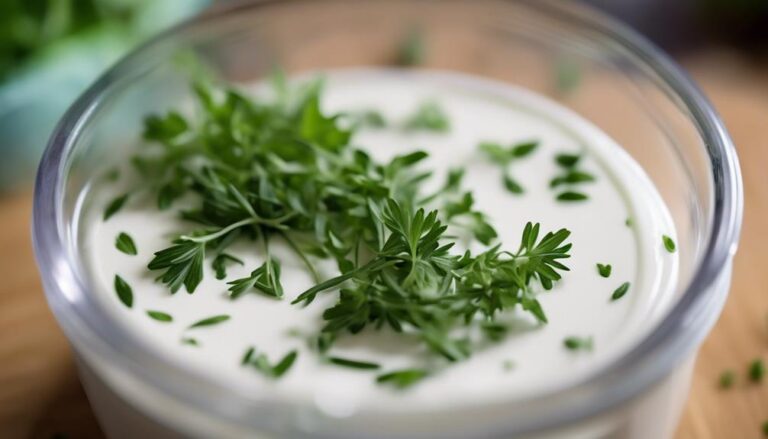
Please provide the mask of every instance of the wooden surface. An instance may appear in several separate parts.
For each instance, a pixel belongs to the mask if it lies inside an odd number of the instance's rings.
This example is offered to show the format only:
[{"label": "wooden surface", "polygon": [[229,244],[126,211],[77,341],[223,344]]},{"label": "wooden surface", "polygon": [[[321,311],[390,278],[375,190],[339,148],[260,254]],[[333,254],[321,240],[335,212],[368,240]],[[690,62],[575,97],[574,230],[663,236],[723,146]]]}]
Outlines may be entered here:
[{"label": "wooden surface", "polygon": [[[736,260],[732,292],[720,320],[701,350],[690,397],[677,435],[679,439],[760,438],[762,421],[768,420],[768,382],[762,385],[747,384],[743,377],[748,362],[757,357],[768,358],[768,271],[764,245],[768,236],[768,118],[768,66],[751,65],[747,60],[716,52],[683,60],[684,64],[703,87],[722,115],[739,150],[744,177],[746,206],[741,247]],[[0,438],[49,438],[59,434],[69,438],[97,438],[101,436],[76,375],[69,348],[46,305],[33,259],[29,234],[31,203],[29,191],[0,197],[0,335]],[[725,368],[733,368],[740,376],[737,385],[729,391],[720,391],[715,384],[718,376]]]}]

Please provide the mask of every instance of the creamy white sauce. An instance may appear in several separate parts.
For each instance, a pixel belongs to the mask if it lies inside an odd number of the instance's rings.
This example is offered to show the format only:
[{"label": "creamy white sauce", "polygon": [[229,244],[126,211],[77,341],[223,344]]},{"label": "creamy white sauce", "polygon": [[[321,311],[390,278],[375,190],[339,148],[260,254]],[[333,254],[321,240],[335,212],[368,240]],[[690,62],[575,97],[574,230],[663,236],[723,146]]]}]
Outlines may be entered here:
[{"label": "creamy white sauce", "polygon": [[[466,166],[465,187],[474,191],[477,208],[488,215],[506,249],[516,249],[526,221],[541,222],[543,230],[571,229],[572,257],[564,262],[571,268],[553,290],[538,295],[550,323],[541,327],[521,310],[504,316],[516,330],[502,342],[473,353],[469,360],[451,365],[405,392],[375,384],[375,373],[324,364],[292,331],[315,335],[322,324],[320,314],[336,297],[335,292],[325,294],[307,308],[291,305],[290,300],[314,283],[295,256],[278,241],[272,245],[283,266],[284,300],[274,300],[254,292],[233,301],[227,298],[225,281],[243,277],[264,261],[260,243],[238,242],[230,251],[245,261],[245,266],[231,266],[226,280],[216,280],[207,260],[204,280],[195,293],[170,294],[166,286],[153,281],[159,273],[145,269],[154,252],[167,247],[171,235],[195,227],[178,220],[174,211],[159,212],[149,198],[137,193],[119,213],[106,222],[101,220],[104,202],[127,189],[130,178],[92,189],[93,209],[82,217],[85,259],[99,297],[117,325],[124,325],[172,363],[195,369],[257,395],[313,404],[332,416],[349,416],[360,410],[427,412],[452,407],[519,399],[559,389],[587,377],[629,350],[654,324],[672,301],[677,277],[677,255],[666,252],[662,244],[662,233],[675,237],[674,227],[666,207],[642,168],[605,134],[572,112],[528,91],[459,74],[358,69],[327,72],[323,106],[329,112],[378,109],[392,125],[399,124],[425,100],[436,100],[452,121],[450,133],[404,133],[397,129],[361,131],[352,141],[380,160],[421,148],[431,155],[424,167],[435,171],[431,187],[441,184],[449,167]],[[423,364],[424,348],[386,330],[339,338],[332,355],[381,363],[383,372]],[[553,160],[555,153],[584,151],[583,168],[596,176],[598,181],[579,186],[591,199],[581,203],[557,203],[548,181],[559,172]],[[512,195],[501,186],[501,168],[487,162],[477,151],[477,143],[486,140],[509,144],[526,140],[540,140],[537,152],[513,165],[512,173],[527,191],[523,196]],[[252,345],[275,361],[294,348],[300,352],[294,367],[280,381],[272,381],[239,363],[247,347]],[[134,307],[129,310],[119,301],[112,287],[115,273],[127,280],[134,290]],[[128,256],[114,249],[115,236],[124,231],[133,237],[139,250],[138,256]],[[562,347],[567,336],[593,337],[593,352],[571,352]],[[229,314],[232,320],[216,326],[186,330],[192,322],[217,314]],[[161,323],[147,317],[146,310],[160,310],[173,315],[173,323]],[[611,302],[611,292],[627,280],[632,285],[626,297]],[[610,263],[614,269],[609,279],[598,276],[595,263]],[[194,337],[201,346],[182,345],[182,337]],[[321,264],[327,277],[334,275],[334,263]],[[510,371],[504,366],[507,361],[515,365]],[[624,224],[629,216],[633,226]]]}]

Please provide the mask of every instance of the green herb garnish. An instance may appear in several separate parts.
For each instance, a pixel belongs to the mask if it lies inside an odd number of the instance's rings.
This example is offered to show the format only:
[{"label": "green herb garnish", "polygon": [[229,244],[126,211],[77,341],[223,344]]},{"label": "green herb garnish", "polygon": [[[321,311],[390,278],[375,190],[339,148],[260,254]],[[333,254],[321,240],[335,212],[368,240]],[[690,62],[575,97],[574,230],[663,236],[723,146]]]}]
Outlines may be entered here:
[{"label": "green herb garnish", "polygon": [[369,370],[374,370],[380,368],[380,364],[364,361],[354,360],[337,357],[329,357],[328,360],[331,363],[340,366],[351,368]]},{"label": "green herb garnish", "polygon": [[191,329],[216,325],[224,322],[230,319],[230,315],[218,315],[210,317],[198,321],[189,326],[188,329]]},{"label": "green herb garnish", "polygon": [[524,193],[524,188],[512,177],[510,169],[512,163],[523,158],[527,157],[535,151],[539,145],[539,141],[526,141],[507,147],[495,142],[481,142],[478,147],[492,163],[499,165],[502,169],[502,181],[505,188],[510,192],[514,194],[520,194]]},{"label": "green herb garnish", "polygon": [[595,181],[595,177],[588,173],[581,171],[569,171],[563,175],[553,178],[550,182],[550,187],[554,188],[561,185],[571,185],[580,183],[591,182]]},{"label": "green herb garnish", "polygon": [[572,191],[566,191],[561,193],[556,196],[556,200],[564,202],[574,202],[587,200],[588,196],[584,193]]},{"label": "green herb garnish", "polygon": [[203,265],[205,254],[206,242],[199,242],[187,237],[183,237],[174,241],[175,245],[155,253],[155,257],[148,265],[149,270],[167,270],[158,278],[164,283],[168,285],[172,293],[176,293],[184,284],[188,293],[192,293],[203,279]]},{"label": "green herb garnish", "polygon": [[735,372],[731,370],[724,370],[721,374],[718,380],[718,384],[720,388],[724,389],[728,389],[732,387],[735,382],[736,376]]},{"label": "green herb garnish", "polygon": [[409,31],[398,50],[397,64],[401,66],[410,67],[422,64],[424,62],[426,51],[423,32],[419,28],[414,28]]},{"label": "green herb garnish", "polygon": [[115,275],[114,282],[114,287],[116,292],[119,299],[126,307],[131,308],[133,304],[133,294],[132,290],[130,286],[123,278],[118,275]]},{"label": "green herb garnish", "polygon": [[171,322],[173,321],[173,317],[169,314],[161,311],[152,310],[148,310],[147,315],[151,318],[160,322]]},{"label": "green herb garnish", "polygon": [[126,194],[119,196],[115,198],[110,202],[105,210],[103,217],[103,220],[106,221],[120,210],[124,206],[129,196],[128,192]]},{"label": "green herb garnish", "polygon": [[223,280],[226,276],[226,268],[228,263],[235,263],[240,265],[244,265],[243,261],[229,254],[222,252],[214,258],[212,263],[212,267],[216,274],[216,279]]},{"label": "green herb garnish", "polygon": [[612,270],[612,266],[609,264],[602,264],[598,263],[596,264],[599,275],[605,278],[606,278],[610,277]]},{"label": "green herb garnish", "polygon": [[563,346],[567,349],[573,351],[593,351],[593,341],[592,337],[578,337],[572,336],[564,339],[563,342]]},{"label": "green herb garnish", "polygon": [[[584,183],[594,182],[596,179],[593,175],[578,168],[582,158],[582,154],[560,153],[555,156],[555,162],[560,169],[560,173],[550,180],[550,188],[560,191],[556,196],[556,201],[567,202],[579,202],[589,199],[588,195],[574,188]],[[564,191],[561,187],[565,187]]]},{"label": "green herb garnish", "polygon": [[405,369],[387,373],[378,376],[376,380],[378,383],[385,384],[389,384],[399,389],[405,389],[417,383],[429,375],[425,369]]},{"label": "green herb garnish", "polygon": [[[229,282],[230,297],[236,298],[253,290],[272,297],[282,297],[281,262],[270,253],[269,242],[274,239],[285,241],[317,283],[296,297],[292,304],[310,305],[318,294],[335,294],[333,304],[322,312],[324,325],[316,336],[308,335],[322,355],[338,337],[385,326],[421,340],[430,351],[453,362],[467,358],[475,346],[464,334],[480,328],[490,337],[502,338],[505,333],[492,325],[499,314],[519,308],[544,325],[548,319],[536,295],[551,288],[568,268],[562,261],[570,257],[569,230],[545,231],[530,221],[523,230],[519,246],[508,251],[493,242],[498,236],[482,212],[475,210],[472,192],[461,191],[462,170],[451,170],[441,191],[425,196],[422,186],[432,173],[420,168],[427,154],[419,150],[381,163],[349,143],[354,129],[346,128],[338,115],[325,115],[320,108],[321,84],[316,81],[294,91],[278,81],[277,101],[252,101],[234,89],[195,84],[200,110],[198,118],[188,120],[176,112],[148,119],[144,137],[151,141],[150,152],[136,160],[156,187],[173,187],[171,199],[189,195],[194,204],[180,213],[192,230],[180,231],[167,248],[156,251],[147,268],[160,272],[159,280],[174,294],[183,286],[190,294],[201,284],[206,255],[216,255],[212,264],[219,278],[226,276],[226,263],[240,261],[226,253],[233,242],[251,242],[264,249],[263,264],[246,277]],[[411,129],[448,129],[448,122],[438,107],[427,108],[409,121]],[[382,375],[380,382],[401,383],[426,377],[419,368]],[[530,155],[537,146],[533,141],[503,149],[511,161]],[[334,261],[338,272],[325,279],[315,267],[316,260]],[[493,245],[480,252],[454,251],[455,244],[467,242]],[[223,322],[229,316],[217,316],[197,322],[190,328]],[[462,238],[445,233],[449,224],[468,236]],[[259,367],[267,371],[265,358]]]},{"label": "green herb garnish", "polygon": [[378,129],[386,128],[388,124],[384,116],[379,112],[375,110],[365,110],[351,115],[354,124],[358,127],[364,127]]},{"label": "green herb garnish", "polygon": [[188,337],[185,337],[181,339],[181,343],[184,345],[195,346],[199,346],[200,344],[197,339]]},{"label": "green herb garnish", "polygon": [[128,255],[137,255],[137,248],[131,236],[124,232],[121,232],[116,239],[115,246],[118,250]]},{"label": "green herb garnish", "polygon": [[630,286],[630,282],[625,282],[619,286],[613,293],[611,296],[611,300],[614,301],[621,299],[629,290]]},{"label": "green herb garnish", "polygon": [[434,101],[426,101],[420,105],[416,111],[406,119],[404,126],[405,131],[428,131],[440,133],[448,132],[450,129],[450,121],[444,110]]},{"label": "green herb garnish", "polygon": [[273,365],[270,363],[268,357],[262,353],[256,353],[256,349],[253,347],[249,347],[241,361],[242,366],[251,366],[266,376],[273,379],[277,379],[283,376],[293,365],[298,355],[298,352],[294,350],[285,355],[279,362]]},{"label": "green herb garnish", "polygon": [[676,250],[676,245],[673,239],[667,235],[663,235],[662,237],[664,246],[666,250],[670,253],[674,253]]},{"label": "green herb garnish", "polygon": [[579,162],[581,158],[581,154],[560,153],[555,155],[555,161],[557,165],[569,171],[576,167]]},{"label": "green herb garnish", "polygon": [[764,436],[768,437],[768,420],[765,420],[762,425],[761,430]]},{"label": "green herb garnish", "polygon": [[104,179],[109,182],[115,182],[119,180],[120,176],[120,170],[117,168],[113,168],[105,173],[104,175]]},{"label": "green herb garnish", "polygon": [[277,298],[282,298],[283,294],[283,289],[280,280],[280,262],[270,257],[262,265],[255,270],[247,277],[228,282],[230,295],[230,298],[234,299],[242,295],[250,289],[254,289],[259,291],[266,295]]},{"label": "green herb garnish", "polygon": [[748,376],[751,381],[756,382],[761,382],[765,373],[765,367],[764,363],[762,359],[758,358],[758,359],[753,360],[750,364],[748,368]]}]

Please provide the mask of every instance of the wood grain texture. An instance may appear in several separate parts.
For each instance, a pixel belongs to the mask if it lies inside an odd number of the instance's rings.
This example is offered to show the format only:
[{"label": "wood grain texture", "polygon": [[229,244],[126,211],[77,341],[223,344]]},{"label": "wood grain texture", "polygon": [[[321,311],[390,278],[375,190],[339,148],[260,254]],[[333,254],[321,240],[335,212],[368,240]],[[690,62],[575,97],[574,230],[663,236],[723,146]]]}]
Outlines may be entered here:
[{"label": "wood grain texture", "polygon": [[[755,357],[768,357],[768,271],[764,264],[768,261],[763,248],[768,235],[768,134],[768,68],[750,64],[747,60],[732,57],[726,53],[709,53],[684,62],[721,113],[739,150],[745,183],[745,213],[742,243],[736,260],[732,292],[721,318],[702,348],[696,368],[691,395],[677,435],[680,439],[760,438],[762,422],[768,418],[768,382],[762,385],[748,384],[744,378],[747,363]],[[29,191],[0,198],[0,335],[0,430],[1,438],[49,438],[58,432],[70,438],[99,438],[101,434],[77,378],[68,344],[56,324],[45,302],[34,263],[29,234],[31,203]],[[733,389],[721,392],[715,383],[721,370],[732,368],[739,374],[739,381]]]}]

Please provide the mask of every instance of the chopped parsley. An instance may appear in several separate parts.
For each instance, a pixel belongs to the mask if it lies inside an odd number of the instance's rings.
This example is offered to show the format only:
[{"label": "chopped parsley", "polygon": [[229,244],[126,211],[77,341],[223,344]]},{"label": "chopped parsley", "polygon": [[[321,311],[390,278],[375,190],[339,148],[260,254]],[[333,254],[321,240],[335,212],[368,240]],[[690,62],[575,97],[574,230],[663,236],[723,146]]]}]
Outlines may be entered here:
[{"label": "chopped parsley", "polygon": [[117,237],[115,243],[115,247],[120,251],[128,255],[137,255],[138,251],[134,241],[131,236],[124,232],[121,232]]},{"label": "chopped parsley", "polygon": [[294,350],[289,352],[280,360],[276,363],[272,364],[264,353],[258,353],[253,346],[247,349],[245,354],[241,361],[241,365],[252,367],[269,378],[278,379],[282,377],[294,364],[298,356],[298,352]]},{"label": "chopped parsley", "polygon": [[563,339],[563,346],[567,349],[573,351],[592,351],[594,346],[593,339],[592,337],[580,337],[573,336]]},{"label": "chopped parsley", "polygon": [[662,238],[665,249],[670,253],[674,253],[676,250],[676,245],[673,239],[667,235],[663,235]]},{"label": "chopped parsley", "polygon": [[539,141],[524,141],[510,146],[506,146],[496,142],[483,142],[478,145],[479,150],[483,153],[490,162],[496,164],[502,168],[502,181],[505,188],[510,192],[514,194],[520,194],[524,193],[524,188],[511,174],[511,164],[521,159],[528,157],[539,147]]},{"label": "chopped parsley", "polygon": [[550,188],[558,192],[555,198],[557,201],[570,203],[571,202],[579,202],[587,200],[589,198],[587,194],[577,189],[579,187],[585,183],[590,183],[595,181],[596,179],[593,175],[579,168],[582,158],[582,154],[564,153],[555,154],[554,160],[561,172],[550,180]]},{"label": "chopped parsley", "polygon": [[132,309],[133,301],[133,293],[132,289],[128,283],[124,279],[118,275],[115,275],[114,280],[114,287],[118,297],[121,302],[127,307]]},{"label": "chopped parsley", "polygon": [[171,322],[173,321],[173,317],[169,314],[161,311],[152,310],[148,310],[147,315],[151,318],[157,321],[166,323]]},{"label": "chopped parsley", "polygon": [[190,325],[187,329],[192,329],[217,325],[226,321],[230,320],[230,315],[218,315],[202,319]]},{"label": "chopped parsley", "polygon": [[[538,223],[528,222],[512,250],[503,248],[485,215],[475,207],[473,192],[461,190],[463,171],[451,169],[440,192],[425,195],[423,184],[432,174],[422,166],[428,154],[419,150],[380,162],[350,143],[354,130],[340,115],[324,113],[320,107],[321,81],[292,89],[276,77],[276,100],[250,99],[231,87],[200,83],[193,85],[200,111],[192,118],[173,111],[148,117],[145,124],[146,151],[132,161],[157,193],[157,209],[171,209],[178,198],[193,200],[179,212],[188,225],[154,255],[147,265],[172,294],[184,289],[192,295],[203,280],[208,259],[217,279],[224,279],[231,264],[245,264],[227,252],[236,241],[263,249],[263,259],[248,275],[228,282],[229,297],[234,300],[252,292],[279,299],[284,296],[280,258],[269,249],[272,240],[282,240],[316,281],[292,301],[293,305],[311,306],[319,294],[335,295],[322,312],[323,325],[316,335],[307,335],[317,346],[317,353],[324,356],[338,337],[356,335],[365,329],[386,327],[420,341],[430,354],[452,361],[461,361],[484,344],[460,335],[478,328],[491,340],[502,340],[508,332],[494,321],[498,315],[518,308],[545,325],[547,315],[536,295],[551,288],[569,268],[564,263],[570,256],[569,229],[543,230]],[[446,132],[451,123],[436,101],[426,102],[405,122],[405,130]],[[294,363],[297,353],[291,352],[274,365],[254,348],[243,362],[272,377],[279,377]],[[534,141],[507,146],[485,146],[486,153],[508,164],[533,154],[539,143]],[[381,374],[376,381],[403,389],[428,376],[425,369],[415,368]],[[229,315],[216,315],[193,323],[187,330],[216,325],[231,319]],[[374,363],[331,357],[330,362],[339,366],[372,368]],[[315,267],[319,261],[334,262],[338,273],[329,277]],[[488,246],[479,251],[455,251],[454,246],[461,241],[462,245],[476,242]],[[506,171],[505,186],[512,191],[522,190]],[[467,236],[446,233],[449,225]]]},{"label": "chopped parsley", "polygon": [[630,282],[625,282],[619,286],[613,293],[611,296],[611,300],[614,301],[618,300],[625,296],[626,294],[629,290],[630,286]]},{"label": "chopped parsley", "polygon": [[422,103],[412,115],[407,118],[404,127],[405,131],[423,131],[441,133],[449,132],[451,126],[450,121],[444,109],[435,101],[427,101]]},{"label": "chopped parsley", "polygon": [[383,374],[378,376],[376,380],[378,383],[391,385],[398,389],[404,389],[413,386],[429,375],[427,371],[423,369],[404,369]]},{"label": "chopped parsley", "polygon": [[736,379],[736,373],[732,370],[724,370],[721,374],[718,380],[718,384],[721,389],[727,389],[731,388],[734,384]]},{"label": "chopped parsley", "polygon": [[348,359],[339,357],[329,357],[328,361],[333,364],[344,367],[351,368],[368,370],[372,370],[379,369],[380,365],[376,363],[364,361]]},{"label": "chopped parsley", "polygon": [[106,221],[123,208],[129,197],[128,193],[122,195],[115,198],[108,204],[103,216],[103,220]]},{"label": "chopped parsley", "polygon": [[750,363],[748,369],[748,375],[749,379],[753,382],[762,382],[765,372],[765,366],[763,360],[759,358],[757,358]]}]

